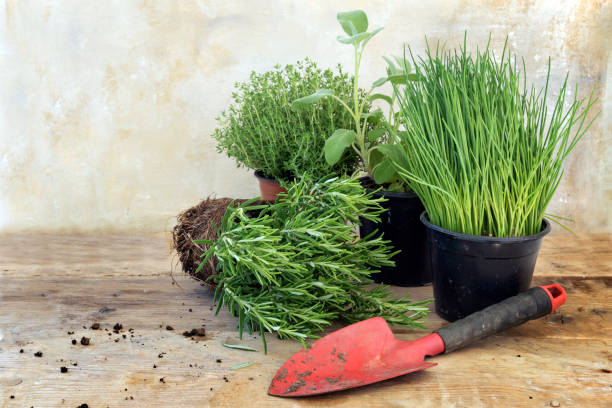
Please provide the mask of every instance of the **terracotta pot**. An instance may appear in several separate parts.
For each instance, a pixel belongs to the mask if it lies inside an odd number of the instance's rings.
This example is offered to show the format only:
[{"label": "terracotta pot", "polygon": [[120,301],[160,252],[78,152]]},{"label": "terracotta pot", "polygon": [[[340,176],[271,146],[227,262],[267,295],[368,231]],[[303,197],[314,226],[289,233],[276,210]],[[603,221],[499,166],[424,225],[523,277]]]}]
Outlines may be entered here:
[{"label": "terracotta pot", "polygon": [[255,171],[255,176],[259,183],[261,196],[262,200],[267,201],[275,201],[279,193],[283,192],[287,192],[287,190],[281,187],[280,182],[274,179],[266,178],[260,170]]}]

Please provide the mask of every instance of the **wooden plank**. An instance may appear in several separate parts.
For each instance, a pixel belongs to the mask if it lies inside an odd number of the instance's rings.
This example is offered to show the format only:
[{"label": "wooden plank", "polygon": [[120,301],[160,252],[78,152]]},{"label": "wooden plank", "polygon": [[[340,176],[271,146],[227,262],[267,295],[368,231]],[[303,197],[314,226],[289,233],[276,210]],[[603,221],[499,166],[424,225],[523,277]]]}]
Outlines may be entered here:
[{"label": "wooden plank", "polygon": [[[24,234],[0,234],[0,277],[17,275],[34,277],[45,276],[90,276],[94,277],[113,276],[161,276],[169,274],[170,270],[180,271],[180,267],[172,251],[170,234],[163,233],[157,234],[36,234],[26,233]],[[592,278],[599,277],[612,277],[612,234],[582,234],[575,236],[552,236],[544,238],[535,273],[536,276]]]},{"label": "wooden plank", "polygon": [[[301,345],[269,336],[269,355],[224,348],[222,342],[237,342],[235,319],[225,311],[214,317],[211,291],[178,272],[175,285],[169,275],[173,265],[168,234],[109,234],[103,235],[69,234],[14,234],[0,237],[0,407],[76,406],[87,402],[90,407],[143,406],[420,406],[546,406],[557,400],[561,406],[610,406],[612,402],[611,302],[608,298],[612,284],[612,240],[609,235],[585,235],[545,239],[538,263],[534,284],[561,283],[568,292],[568,302],[559,312],[509,331],[455,353],[432,359],[441,364],[432,369],[356,390],[301,400],[287,400],[267,396],[266,391],[274,372]],[[196,342],[180,335],[184,331],[206,324],[207,337]],[[400,295],[410,290],[414,299],[431,298],[431,288],[393,288]],[[398,328],[394,329],[399,339],[419,338],[423,333]],[[241,343],[261,349],[259,336],[248,336]],[[432,313],[428,326],[432,330],[446,323]],[[70,344],[84,336],[92,338],[89,347]],[[255,366],[233,371],[229,368],[254,359]],[[113,334],[112,326],[119,321],[125,329]],[[96,332],[87,328],[98,321],[103,329]],[[60,373],[61,366],[69,367],[67,373]],[[44,352],[41,358],[33,356],[36,351]]]},{"label": "wooden plank", "polygon": [[535,272],[535,276],[550,277],[586,278],[605,277],[612,277],[612,234],[599,233],[595,234],[568,235],[544,237]]},{"label": "wooden plank", "polygon": [[84,276],[95,277],[161,276],[169,274],[172,269],[179,270],[178,261],[172,249],[170,234],[74,234],[24,233],[22,234],[0,234],[0,277],[10,276],[35,277]]},{"label": "wooden plank", "polygon": [[[90,407],[245,406],[281,407],[288,406],[415,406],[422,407],[457,406],[545,406],[556,400],[563,406],[609,406],[612,399],[611,306],[608,280],[564,280],[570,298],[559,313],[521,326],[455,353],[433,358],[439,365],[431,369],[360,389],[308,399],[292,400],[267,396],[266,390],[275,371],[301,345],[269,336],[269,355],[224,348],[221,343],[231,341],[262,349],[259,336],[248,336],[241,343],[236,336],[236,320],[224,311],[215,318],[210,291],[193,280],[180,277],[175,285],[166,277],[98,278],[33,278],[3,278],[0,290],[2,310],[0,314],[0,405],[8,407],[75,406],[87,402]],[[180,335],[182,331],[197,327],[206,324],[207,337],[197,342]],[[410,289],[415,299],[431,297],[431,287]],[[411,339],[421,336],[421,332],[395,329],[399,338]],[[70,340],[90,336],[90,346],[72,345]],[[250,367],[233,371],[230,367],[251,360],[258,362]],[[445,324],[432,313],[430,330]],[[114,323],[122,323],[124,329],[119,334],[111,333]],[[93,322],[100,322],[102,330],[87,329]],[[60,373],[60,366],[68,366],[68,373]],[[44,353],[39,359],[33,355],[38,350]],[[174,327],[173,331],[166,330],[166,324]]]}]

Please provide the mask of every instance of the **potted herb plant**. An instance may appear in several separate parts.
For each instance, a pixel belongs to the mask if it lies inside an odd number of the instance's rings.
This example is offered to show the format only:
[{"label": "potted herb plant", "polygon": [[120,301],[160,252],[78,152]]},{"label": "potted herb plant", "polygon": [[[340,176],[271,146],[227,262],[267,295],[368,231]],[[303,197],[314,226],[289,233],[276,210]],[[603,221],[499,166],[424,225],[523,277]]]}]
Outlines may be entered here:
[{"label": "potted herb plant", "polygon": [[376,316],[382,317],[392,324],[424,328],[422,320],[428,312],[427,304],[430,300],[410,302],[407,297],[395,297],[388,288],[381,286],[371,287],[370,275],[375,275],[379,267],[392,264],[393,249],[380,236],[354,240],[353,227],[363,218],[375,220],[385,210],[379,205],[383,199],[366,192],[355,178],[324,178],[316,182],[307,175],[288,185],[288,191],[281,194],[282,198],[271,204],[255,205],[252,199],[240,205],[229,205],[221,223],[217,241],[195,240],[196,243],[209,246],[196,273],[203,269],[213,255],[218,263],[218,273],[210,277],[217,285],[215,296],[218,312],[224,305],[238,317],[238,327],[241,338],[244,331],[259,330],[266,351],[265,332],[275,333],[281,338],[289,338],[300,341],[306,346],[306,339],[316,337],[336,319],[351,323]]},{"label": "potted herb plant", "polygon": [[[551,110],[546,99],[549,93],[550,63],[544,89],[528,88],[517,58],[505,48],[498,60],[489,47],[474,56],[466,52],[464,41],[463,49],[452,51],[437,48],[433,54],[428,45],[426,57],[417,59],[409,52],[418,76],[418,81],[409,82],[402,88],[395,88],[406,132],[399,133],[400,143],[385,150],[399,175],[415,189],[426,209],[421,218],[427,229],[437,314],[448,320],[456,320],[527,289],[530,284],[542,238],[550,231],[550,223],[544,218],[546,208],[561,180],[564,161],[590,126],[587,115],[595,101],[592,93],[588,100],[567,97],[568,85],[566,77]],[[553,222],[557,217],[547,214]]]},{"label": "potted herb plant", "polygon": [[[217,119],[219,124],[213,135],[217,142],[217,150],[235,159],[238,165],[253,169],[260,183],[262,200],[275,200],[277,192],[282,191],[281,182],[289,182],[307,173],[317,179],[323,176],[351,173],[357,164],[356,158],[349,154],[341,154],[334,163],[328,164],[323,157],[323,149],[327,135],[338,127],[346,127],[352,125],[353,117],[341,106],[356,96],[361,103],[364,92],[353,91],[353,80],[338,66],[336,71],[319,69],[313,61],[306,59],[294,65],[276,66],[273,70],[262,73],[252,72],[248,81],[236,84],[231,106]],[[337,100],[329,100],[318,106],[295,112],[290,109],[291,102],[305,93],[313,92],[320,88],[329,88],[337,95]]]},{"label": "potted herb plant", "polygon": [[[384,153],[383,146],[395,144],[399,122],[395,121],[395,96],[390,97],[376,92],[377,88],[389,82],[398,86],[415,79],[409,63],[404,59],[395,59],[385,58],[388,65],[386,76],[375,81],[364,99],[359,99],[359,70],[365,46],[374,35],[381,31],[382,27],[368,32],[368,16],[360,10],[337,13],[337,19],[347,36],[338,36],[338,41],[344,44],[350,44],[354,47],[355,67],[353,94],[350,103],[344,103],[341,95],[337,95],[333,89],[322,88],[311,94],[295,100],[292,106],[296,112],[309,108],[314,104],[329,100],[335,100],[343,106],[352,119],[351,126],[337,128],[330,132],[324,147],[326,161],[331,165],[338,163],[346,154],[347,149],[358,157],[362,167],[358,172],[365,171],[366,175],[360,179],[367,191],[375,191],[374,195],[386,198],[383,207],[387,210],[378,222],[364,219],[360,228],[360,233],[363,238],[379,230],[400,252],[394,257],[395,266],[386,266],[381,268],[381,272],[372,277],[377,282],[406,286],[417,286],[431,283],[431,276],[425,243],[425,227],[419,222],[419,217],[424,208],[418,197],[397,174],[395,168]],[[370,112],[368,108],[369,101],[382,100],[390,106],[387,118],[380,109]]]}]

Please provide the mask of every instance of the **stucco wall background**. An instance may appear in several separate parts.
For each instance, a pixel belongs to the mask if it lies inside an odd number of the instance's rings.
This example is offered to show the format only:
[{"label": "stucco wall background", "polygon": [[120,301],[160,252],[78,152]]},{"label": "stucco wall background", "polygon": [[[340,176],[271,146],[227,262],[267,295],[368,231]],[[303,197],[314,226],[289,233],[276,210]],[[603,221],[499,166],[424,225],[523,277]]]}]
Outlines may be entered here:
[{"label": "stucco wall background", "polygon": [[371,27],[385,26],[385,30],[369,43],[362,66],[363,84],[369,84],[384,71],[383,55],[401,54],[403,43],[409,43],[418,54],[424,50],[424,35],[452,46],[460,44],[467,29],[469,46],[485,45],[490,32],[494,47],[500,51],[507,35],[511,49],[525,58],[529,80],[542,85],[549,55],[552,59],[553,89],[558,89],[567,71],[584,96],[595,86],[600,117],[567,162],[565,177],[548,211],[573,218],[575,231],[612,231],[612,52],[612,8],[609,0],[467,1],[378,0],[366,1],[200,0],[166,1],[0,0],[0,232],[27,230],[100,230],[165,231],[173,225],[175,214],[210,194],[234,197],[253,197],[258,192],[252,175],[216,152],[211,135],[216,117],[229,103],[233,82],[245,79],[251,70],[263,70],[309,56],[325,67],[341,62],[350,70],[352,63],[351,47],[335,42],[340,31],[334,16],[339,11],[361,8],[369,14]]}]

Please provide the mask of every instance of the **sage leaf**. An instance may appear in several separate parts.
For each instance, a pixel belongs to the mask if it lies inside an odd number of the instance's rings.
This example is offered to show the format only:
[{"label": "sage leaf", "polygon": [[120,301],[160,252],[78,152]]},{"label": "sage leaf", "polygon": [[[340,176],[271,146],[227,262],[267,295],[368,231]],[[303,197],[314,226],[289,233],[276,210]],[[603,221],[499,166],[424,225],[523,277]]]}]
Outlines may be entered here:
[{"label": "sage leaf", "polygon": [[354,11],[341,12],[337,13],[337,19],[345,33],[350,36],[360,33],[366,32],[368,27],[368,22],[367,15],[361,10],[352,10]]},{"label": "sage leaf", "polygon": [[318,89],[317,91],[310,95],[303,97],[297,99],[292,102],[291,107],[293,110],[297,110],[318,102],[324,98],[329,96],[334,95],[334,91],[330,89]]},{"label": "sage leaf", "polygon": [[356,135],[355,131],[346,129],[338,129],[326,140],[324,148],[325,158],[328,164],[332,165],[338,162],[347,146],[348,148],[355,140]]}]

